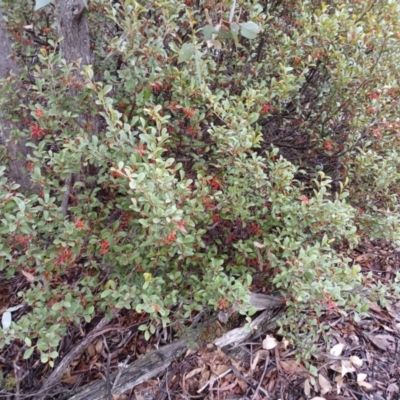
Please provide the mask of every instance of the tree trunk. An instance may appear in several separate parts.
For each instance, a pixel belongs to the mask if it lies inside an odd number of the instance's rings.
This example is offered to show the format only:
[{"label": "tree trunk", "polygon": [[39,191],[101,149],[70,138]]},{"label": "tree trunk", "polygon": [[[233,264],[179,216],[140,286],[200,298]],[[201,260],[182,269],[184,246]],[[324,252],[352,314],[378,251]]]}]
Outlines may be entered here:
[{"label": "tree trunk", "polygon": [[[21,191],[26,192],[32,191],[30,175],[26,170],[26,160],[29,149],[26,145],[26,139],[13,137],[12,130],[20,130],[21,126],[11,120],[11,116],[3,115],[0,109],[0,145],[5,145],[8,159],[6,174],[8,178],[21,185]],[[18,76],[19,69],[15,61],[10,56],[12,53],[11,43],[7,34],[6,24],[0,7],[0,79],[8,79],[12,80],[12,76]],[[2,101],[7,101],[7,99],[1,99],[0,106]],[[11,81],[4,84],[13,84]]]},{"label": "tree trunk", "polygon": [[86,8],[86,0],[55,0],[56,14],[59,35],[64,38],[60,45],[62,57],[66,59],[67,62],[74,62],[81,58],[81,65],[90,65],[92,57],[90,47],[90,40],[88,24],[85,12]]},{"label": "tree trunk", "polygon": [[[85,11],[87,0],[55,0],[56,12],[56,16],[59,36],[63,38],[60,44],[60,49],[62,57],[69,63],[73,63],[80,60],[81,65],[89,65],[92,61],[92,56],[90,46],[90,40],[89,29]],[[63,216],[67,216],[69,199],[72,190],[73,182],[73,174],[71,173],[65,183],[65,189],[61,207]],[[82,116],[80,118],[81,125],[84,126],[85,122]],[[81,77],[78,73],[75,78],[79,81]],[[97,125],[93,121],[93,126]],[[73,95],[78,93],[71,93]]]}]

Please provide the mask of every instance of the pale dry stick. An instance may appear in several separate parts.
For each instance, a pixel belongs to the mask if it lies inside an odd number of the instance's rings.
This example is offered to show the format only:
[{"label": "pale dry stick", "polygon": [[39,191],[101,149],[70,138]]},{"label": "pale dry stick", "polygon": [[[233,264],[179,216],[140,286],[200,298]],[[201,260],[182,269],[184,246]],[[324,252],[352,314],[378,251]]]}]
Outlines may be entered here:
[{"label": "pale dry stick", "polygon": [[113,390],[116,386],[122,373],[123,369],[128,367],[128,363],[131,357],[129,354],[128,356],[124,362],[119,364],[118,365],[118,369],[119,367],[118,373],[115,379],[113,384],[113,388],[112,388]]},{"label": "pale dry stick", "polygon": [[201,393],[203,391],[210,385],[210,392],[212,392],[212,386],[217,379],[220,379],[229,374],[232,370],[230,367],[229,369],[219,375],[217,375],[208,380],[197,392],[197,393]]},{"label": "pale dry stick", "polygon": [[15,377],[17,378],[16,381],[15,398],[17,400],[21,399],[20,398],[20,379],[18,378],[20,375],[18,371],[21,368],[17,365],[16,361],[13,361],[14,373]]},{"label": "pale dry stick", "polygon": [[[256,390],[257,386],[254,384],[243,375],[236,367],[232,365],[231,367],[232,371],[237,378],[247,383],[249,387],[250,387],[255,390]],[[269,396],[268,392],[263,389],[260,386],[259,391],[267,397]]]},{"label": "pale dry stick", "polygon": [[102,336],[103,340],[103,343],[107,351],[107,355],[106,374],[106,386],[107,394],[109,398],[109,400],[113,400],[112,394],[111,391],[111,379],[110,381],[111,372],[110,367],[111,369],[111,355],[107,342],[107,341],[103,334]]},{"label": "pale dry stick", "polygon": [[[252,400],[255,400],[257,397],[261,387],[262,382],[266,374],[269,361],[269,353],[265,361],[264,370],[259,382],[259,383],[252,397]],[[264,391],[265,394],[270,398],[268,394]]]}]

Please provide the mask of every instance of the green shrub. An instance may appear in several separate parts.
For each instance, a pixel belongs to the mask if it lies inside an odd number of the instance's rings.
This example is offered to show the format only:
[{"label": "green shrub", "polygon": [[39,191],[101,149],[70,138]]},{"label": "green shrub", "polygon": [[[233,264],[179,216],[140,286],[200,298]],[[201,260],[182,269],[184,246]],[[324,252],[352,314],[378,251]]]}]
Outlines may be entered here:
[{"label": "green shrub", "polygon": [[[0,347],[20,338],[26,345],[25,358],[39,349],[43,363],[58,357],[57,346],[69,323],[90,322],[97,313],[131,308],[148,314],[152,323],[142,327],[148,339],[160,322],[164,325],[190,317],[194,311],[209,307],[222,310],[232,303],[241,305],[243,313],[250,313],[245,297],[256,268],[269,268],[272,272],[264,284],[283,292],[288,308],[280,329],[309,347],[309,357],[319,327],[300,321],[303,312],[319,314],[328,308],[352,312],[357,319],[368,310],[356,289],[364,282],[358,266],[351,264],[343,248],[354,248],[364,236],[385,237],[399,244],[397,115],[398,101],[399,7],[394,1],[374,2],[372,6],[356,1],[304,1],[262,2],[238,1],[236,7],[222,3],[206,12],[190,1],[116,2],[97,0],[90,3],[89,16],[95,60],[94,66],[67,65],[57,52],[57,38],[51,27],[51,6],[33,15],[36,23],[50,35],[48,47],[23,46],[19,35],[15,48],[23,71],[19,77],[10,76],[1,88],[0,103],[4,117],[21,120],[26,128],[14,134],[32,138],[32,154],[26,164],[38,192],[25,197],[12,182],[1,181],[0,269],[10,278],[22,272],[29,280],[29,288],[19,294],[30,310],[1,335]],[[10,31],[21,30],[22,11],[30,1],[5,1]],[[61,208],[69,176],[73,177],[67,218]],[[309,343],[297,334],[312,331]],[[50,23],[48,30],[44,25],[44,13]],[[73,78],[82,73],[82,82]],[[34,54],[36,62],[26,62]]]}]

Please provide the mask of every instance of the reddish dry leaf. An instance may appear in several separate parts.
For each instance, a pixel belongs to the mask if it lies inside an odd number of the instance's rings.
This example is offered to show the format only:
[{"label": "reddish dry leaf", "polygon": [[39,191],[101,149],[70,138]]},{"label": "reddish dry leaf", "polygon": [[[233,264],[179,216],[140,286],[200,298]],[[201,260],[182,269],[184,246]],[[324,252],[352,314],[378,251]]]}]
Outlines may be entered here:
[{"label": "reddish dry leaf", "polygon": [[72,385],[76,384],[80,377],[80,375],[79,374],[75,374],[73,375],[67,375],[67,376],[62,378],[62,382],[68,384]]},{"label": "reddish dry leaf", "polygon": [[87,351],[90,357],[94,357],[96,354],[96,350],[93,344],[91,342],[88,346]]},{"label": "reddish dry leaf", "polygon": [[241,391],[241,393],[243,393],[248,389],[248,385],[246,381],[243,380],[238,377],[237,381]]},{"label": "reddish dry leaf", "polygon": [[216,375],[220,376],[226,372],[226,371],[230,369],[230,366],[228,365],[222,364],[218,364],[220,365],[216,365],[213,369],[213,371]]},{"label": "reddish dry leaf", "polygon": [[306,371],[305,367],[297,363],[296,360],[286,360],[280,362],[282,368],[285,373],[292,374],[303,374],[308,371]]},{"label": "reddish dry leaf", "polygon": [[192,377],[201,372],[204,370],[204,367],[199,367],[201,368],[197,368],[191,371],[187,374],[184,376],[184,380],[192,378]]},{"label": "reddish dry leaf", "polygon": [[381,313],[382,311],[381,307],[375,303],[371,302],[369,302],[369,309],[374,311],[377,312]]},{"label": "reddish dry leaf", "polygon": [[205,369],[204,369],[201,374],[201,376],[199,382],[199,386],[200,388],[204,386],[209,380],[210,376],[210,371]]},{"label": "reddish dry leaf", "polygon": [[396,305],[387,304],[386,307],[386,308],[388,312],[392,317],[398,321],[400,321],[400,312],[399,307],[396,307]]},{"label": "reddish dry leaf", "polygon": [[395,342],[393,337],[389,335],[380,334],[378,335],[366,335],[369,339],[375,346],[384,351],[388,351],[393,352],[395,351]]},{"label": "reddish dry leaf", "polygon": [[24,275],[27,280],[27,281],[31,283],[35,281],[35,276],[32,274],[26,271],[23,270],[21,271],[23,275]]},{"label": "reddish dry leaf", "polygon": [[95,344],[95,349],[97,353],[97,354],[101,354],[104,345],[103,340],[99,339]]}]

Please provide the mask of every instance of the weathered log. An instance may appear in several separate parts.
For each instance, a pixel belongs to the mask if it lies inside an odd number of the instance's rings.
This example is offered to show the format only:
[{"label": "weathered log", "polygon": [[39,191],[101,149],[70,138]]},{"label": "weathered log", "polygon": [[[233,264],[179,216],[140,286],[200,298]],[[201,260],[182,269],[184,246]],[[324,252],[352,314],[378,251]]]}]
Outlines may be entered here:
[{"label": "weathered log", "polygon": [[[204,344],[204,330],[210,331],[210,324],[206,324],[203,329],[196,329],[183,338],[150,353],[125,368],[111,374],[109,378],[111,382],[112,387],[111,391],[112,395],[119,395],[152,378],[159,375],[168,368],[172,362],[180,357],[195,344],[200,342]],[[209,338],[209,342],[221,347],[231,346],[235,347],[244,341],[259,335],[273,328],[283,313],[282,300],[278,297],[254,294],[249,294],[250,303],[259,310],[266,310],[252,322],[250,330],[243,328],[237,328],[225,334],[219,338]],[[68,398],[71,400],[109,400],[109,395],[107,389],[107,385],[105,381],[97,381],[80,388],[78,393]]]}]

